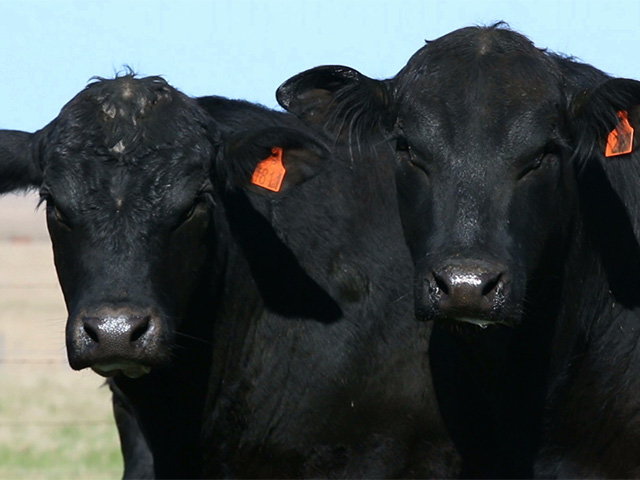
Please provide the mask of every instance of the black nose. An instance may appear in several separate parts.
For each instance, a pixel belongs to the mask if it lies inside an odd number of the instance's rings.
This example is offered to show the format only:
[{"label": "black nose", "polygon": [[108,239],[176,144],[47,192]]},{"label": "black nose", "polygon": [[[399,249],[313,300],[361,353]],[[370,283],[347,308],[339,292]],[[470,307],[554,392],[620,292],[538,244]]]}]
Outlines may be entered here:
[{"label": "black nose", "polygon": [[108,349],[122,349],[135,348],[135,342],[143,342],[145,334],[148,333],[151,327],[151,315],[124,315],[100,317],[82,317],[82,326],[87,337],[98,346]]},{"label": "black nose", "polygon": [[458,260],[445,263],[434,269],[428,277],[425,285],[428,290],[428,296],[434,307],[442,316],[454,319],[459,318],[488,318],[493,310],[503,301],[507,293],[508,279],[506,268],[502,264],[483,261],[462,261]]},{"label": "black nose", "polygon": [[70,365],[75,369],[90,367],[104,375],[115,374],[121,371],[133,375],[138,374],[136,365],[148,366],[158,363],[157,357],[163,354],[162,349],[163,340],[161,334],[163,330],[160,317],[151,310],[128,308],[99,308],[94,310],[85,310],[70,318],[67,328],[67,349]]}]

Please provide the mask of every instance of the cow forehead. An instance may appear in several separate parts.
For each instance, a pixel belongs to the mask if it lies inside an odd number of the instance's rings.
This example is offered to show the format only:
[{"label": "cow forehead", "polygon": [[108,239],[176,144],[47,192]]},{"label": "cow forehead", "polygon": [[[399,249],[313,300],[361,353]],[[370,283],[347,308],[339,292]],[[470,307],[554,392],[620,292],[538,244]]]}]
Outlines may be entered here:
[{"label": "cow forehead", "polygon": [[172,179],[208,171],[214,148],[211,139],[212,125],[207,115],[190,99],[156,77],[139,79],[128,76],[112,80],[102,80],[90,85],[65,106],[56,120],[46,128],[46,137],[43,142],[45,182],[57,184],[76,184],[78,189],[85,185],[91,189],[131,179],[141,184],[155,185],[171,183]]},{"label": "cow forehead", "polygon": [[48,139],[58,151],[67,155],[81,152],[116,158],[135,158],[146,154],[145,150],[165,150],[169,147],[180,148],[206,143],[213,127],[211,120],[195,101],[177,90],[158,77],[137,78],[127,76],[109,80],[99,80],[89,85],[65,106],[58,117],[49,127]]},{"label": "cow forehead", "polygon": [[540,57],[540,52],[517,52],[506,54],[496,54],[486,59],[484,53],[469,57],[462,64],[446,57],[437,66],[429,63],[418,73],[408,74],[406,79],[400,78],[400,102],[398,112],[399,123],[413,145],[437,152],[478,154],[484,149],[488,155],[502,151],[508,156],[514,151],[526,152],[541,147],[553,138],[562,136],[561,128],[567,103],[562,92],[560,77],[551,63]]},{"label": "cow forehead", "polygon": [[[407,106],[411,109],[430,109],[438,98],[446,108],[446,115],[465,115],[484,121],[498,119],[529,108],[536,108],[541,103],[561,103],[562,74],[554,61],[544,52],[538,49],[524,36],[503,28],[493,27],[471,27],[456,31],[428,44],[416,53],[394,80],[398,94],[401,115],[407,113]],[[460,118],[455,121],[464,122],[466,118]]]},{"label": "cow forehead", "polygon": [[507,115],[530,109],[538,109],[542,104],[556,105],[562,102],[562,94],[559,74],[552,69],[547,68],[546,62],[530,62],[526,56],[519,56],[515,58],[499,58],[485,62],[471,60],[464,65],[448,60],[437,68],[425,69],[418,75],[412,75],[406,80],[399,78],[399,89],[400,112],[439,109],[448,114],[473,114],[472,118],[485,117],[493,115]]}]

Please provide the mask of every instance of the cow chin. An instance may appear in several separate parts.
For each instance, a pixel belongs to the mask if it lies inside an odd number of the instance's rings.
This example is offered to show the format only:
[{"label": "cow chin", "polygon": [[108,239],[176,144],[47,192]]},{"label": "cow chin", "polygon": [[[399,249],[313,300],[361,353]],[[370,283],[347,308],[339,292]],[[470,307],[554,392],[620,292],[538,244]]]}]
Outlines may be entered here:
[{"label": "cow chin", "polygon": [[461,332],[466,331],[470,332],[489,331],[499,328],[514,328],[518,326],[522,320],[517,308],[509,308],[504,304],[497,305],[493,310],[481,312],[470,309],[469,310],[461,309],[443,310],[438,308],[436,304],[429,302],[422,302],[417,298],[416,305],[416,317],[418,321],[431,322],[435,322],[441,324],[454,331]]},{"label": "cow chin", "polygon": [[420,321],[434,321],[447,327],[454,331],[460,332],[465,331],[473,332],[488,331],[498,328],[516,328],[520,323],[520,318],[510,316],[504,317],[487,317],[469,314],[443,315],[427,315],[418,311],[417,318]]},{"label": "cow chin", "polygon": [[145,349],[135,352],[120,352],[116,351],[109,353],[95,349],[91,346],[77,347],[77,345],[68,345],[68,361],[72,369],[79,370],[90,368],[96,373],[104,377],[113,377],[121,374],[130,378],[138,378],[148,373],[153,369],[161,368],[170,364],[170,347],[157,345],[152,348]]},{"label": "cow chin", "polygon": [[449,325],[453,329],[457,331],[461,331],[466,329],[474,332],[479,331],[489,331],[498,328],[513,328],[520,322],[510,319],[492,319],[473,317],[458,316],[458,317],[444,319],[443,322]]},{"label": "cow chin", "polygon": [[512,326],[508,323],[503,321],[496,321],[487,319],[470,317],[465,317],[461,316],[456,318],[450,319],[454,322],[467,324],[474,325],[482,329],[486,329],[491,326],[496,326],[501,325]]},{"label": "cow chin", "polygon": [[112,377],[120,374],[133,379],[138,378],[145,375],[151,371],[151,367],[141,364],[133,362],[128,362],[101,363],[94,364],[91,368],[94,372],[104,377]]}]

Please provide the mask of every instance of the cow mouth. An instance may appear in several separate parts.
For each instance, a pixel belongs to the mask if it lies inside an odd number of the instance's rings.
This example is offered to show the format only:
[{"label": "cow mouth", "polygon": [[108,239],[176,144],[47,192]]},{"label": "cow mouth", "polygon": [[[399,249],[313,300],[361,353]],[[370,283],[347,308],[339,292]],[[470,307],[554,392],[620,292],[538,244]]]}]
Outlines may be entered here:
[{"label": "cow mouth", "polygon": [[137,363],[124,361],[125,362],[103,363],[95,364],[91,367],[94,372],[104,377],[112,377],[121,374],[133,379],[138,378],[150,372],[151,367]]},{"label": "cow mouth", "polygon": [[469,317],[459,317],[452,319],[453,321],[466,323],[478,326],[480,329],[485,329],[496,322],[488,320],[479,318]]},{"label": "cow mouth", "polygon": [[467,325],[476,330],[486,330],[490,327],[513,327],[513,324],[507,321],[499,319],[487,318],[468,316],[458,316],[454,317],[449,317],[444,320],[448,323],[457,326]]}]

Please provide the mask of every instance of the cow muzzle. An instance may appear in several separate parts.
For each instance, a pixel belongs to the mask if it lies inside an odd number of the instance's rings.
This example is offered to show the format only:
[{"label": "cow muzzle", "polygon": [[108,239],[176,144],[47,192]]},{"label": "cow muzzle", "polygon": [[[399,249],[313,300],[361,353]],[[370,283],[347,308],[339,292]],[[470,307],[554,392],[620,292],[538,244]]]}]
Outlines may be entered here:
[{"label": "cow muzzle", "polygon": [[115,309],[102,308],[94,310],[84,310],[69,319],[67,327],[67,350],[69,362],[72,368],[78,370],[89,367],[102,376],[111,376],[122,374],[132,378],[137,378],[149,372],[153,366],[160,364],[165,356],[162,338],[162,326],[160,317],[155,311],[123,308]]},{"label": "cow muzzle", "polygon": [[508,297],[511,283],[508,270],[503,263],[477,260],[463,260],[455,259],[441,263],[434,268],[428,269],[428,273],[416,283],[416,314],[420,320],[445,320],[475,325],[482,328],[497,324],[511,324],[504,314],[504,307]]}]

